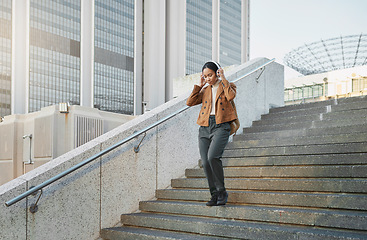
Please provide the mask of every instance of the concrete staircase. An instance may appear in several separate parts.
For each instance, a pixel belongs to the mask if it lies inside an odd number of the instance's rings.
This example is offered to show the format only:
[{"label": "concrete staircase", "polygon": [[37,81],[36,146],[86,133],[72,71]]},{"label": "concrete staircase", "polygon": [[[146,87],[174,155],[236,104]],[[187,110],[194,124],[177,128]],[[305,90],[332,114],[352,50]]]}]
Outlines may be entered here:
[{"label": "concrete staircase", "polygon": [[172,189],[163,189],[156,192],[157,200],[140,202],[140,212],[121,216],[122,226],[101,230],[102,239],[219,239],[223,238],[238,239],[367,239],[367,97],[359,97],[290,106],[273,109],[259,121],[254,122],[252,128],[244,128],[244,134],[236,136],[233,142],[228,144],[223,157],[223,164],[225,168],[226,186],[229,193],[229,200],[227,206],[207,207],[205,203],[210,197],[202,168],[186,170],[186,178],[172,180]]}]

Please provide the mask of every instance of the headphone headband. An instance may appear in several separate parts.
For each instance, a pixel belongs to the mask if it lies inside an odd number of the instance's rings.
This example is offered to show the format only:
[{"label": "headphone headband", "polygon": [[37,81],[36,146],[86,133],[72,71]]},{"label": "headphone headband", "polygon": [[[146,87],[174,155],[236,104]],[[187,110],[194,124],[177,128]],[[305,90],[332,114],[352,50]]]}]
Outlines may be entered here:
[{"label": "headphone headband", "polygon": [[211,60],[210,62],[214,63],[218,68],[219,70],[221,68],[219,64],[215,61]]}]

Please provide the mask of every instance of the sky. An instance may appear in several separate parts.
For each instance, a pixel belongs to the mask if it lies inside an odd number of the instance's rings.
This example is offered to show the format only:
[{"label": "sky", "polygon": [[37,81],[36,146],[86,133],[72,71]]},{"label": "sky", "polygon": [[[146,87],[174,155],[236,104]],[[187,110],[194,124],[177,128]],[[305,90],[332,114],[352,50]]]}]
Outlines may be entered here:
[{"label": "sky", "polygon": [[[250,60],[259,57],[276,58],[276,62],[283,64],[283,59],[285,55],[292,50],[309,43],[336,37],[351,35],[358,35],[362,33],[367,34],[367,0],[250,0]],[[285,79],[293,78],[301,75],[301,74],[285,66]]]}]

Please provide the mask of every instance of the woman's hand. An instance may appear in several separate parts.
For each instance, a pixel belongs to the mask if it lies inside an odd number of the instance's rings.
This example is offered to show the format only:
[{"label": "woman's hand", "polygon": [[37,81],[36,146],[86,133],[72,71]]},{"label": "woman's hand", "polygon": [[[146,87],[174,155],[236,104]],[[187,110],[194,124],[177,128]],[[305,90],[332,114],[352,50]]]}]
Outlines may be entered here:
[{"label": "woman's hand", "polygon": [[206,83],[205,79],[203,75],[204,74],[201,74],[200,85],[200,87],[203,87]]},{"label": "woman's hand", "polygon": [[224,75],[224,70],[221,68],[217,70],[217,76],[219,77],[223,80],[224,79],[226,79]]}]

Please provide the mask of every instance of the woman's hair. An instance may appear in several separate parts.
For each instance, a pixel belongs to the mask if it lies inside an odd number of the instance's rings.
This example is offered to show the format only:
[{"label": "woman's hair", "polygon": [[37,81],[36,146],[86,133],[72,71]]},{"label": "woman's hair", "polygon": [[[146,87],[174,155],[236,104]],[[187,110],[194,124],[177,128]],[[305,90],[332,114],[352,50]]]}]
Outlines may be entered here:
[{"label": "woman's hair", "polygon": [[217,73],[217,71],[220,67],[221,66],[217,63],[213,61],[208,61],[210,62],[206,62],[202,68],[202,71],[207,68],[211,69],[212,70],[216,73]]}]

